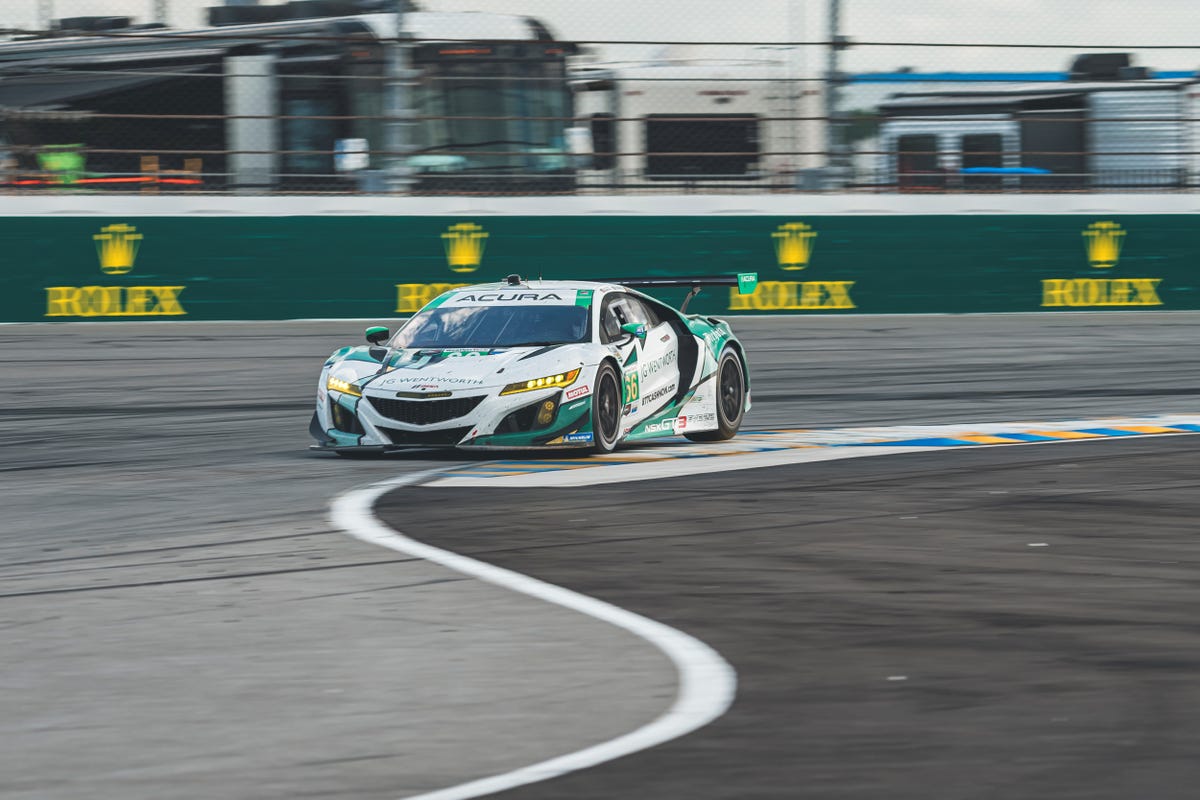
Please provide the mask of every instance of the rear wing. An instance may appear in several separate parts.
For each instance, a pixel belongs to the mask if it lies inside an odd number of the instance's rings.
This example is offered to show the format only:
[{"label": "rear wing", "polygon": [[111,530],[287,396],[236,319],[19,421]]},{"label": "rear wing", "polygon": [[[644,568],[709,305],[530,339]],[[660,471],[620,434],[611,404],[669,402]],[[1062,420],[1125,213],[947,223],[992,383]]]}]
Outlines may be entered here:
[{"label": "rear wing", "polygon": [[757,287],[758,280],[757,273],[739,273],[735,275],[720,276],[658,277],[611,279],[601,279],[605,282],[632,288],[653,288],[690,287],[690,291],[681,305],[680,310],[684,314],[690,300],[700,292],[704,286],[724,286],[737,287],[740,294],[752,294]]}]

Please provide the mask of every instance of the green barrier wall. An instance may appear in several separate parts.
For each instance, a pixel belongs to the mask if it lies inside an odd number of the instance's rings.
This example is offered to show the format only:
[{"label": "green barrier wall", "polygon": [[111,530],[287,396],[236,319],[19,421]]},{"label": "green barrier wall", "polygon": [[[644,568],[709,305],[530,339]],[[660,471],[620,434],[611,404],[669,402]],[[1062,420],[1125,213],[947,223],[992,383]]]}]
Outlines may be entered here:
[{"label": "green barrier wall", "polygon": [[[0,288],[0,320],[384,318],[410,313],[449,285],[498,280],[513,272],[529,277],[589,279],[643,275],[665,276],[756,271],[762,283],[754,296],[707,289],[690,307],[708,313],[945,313],[1200,308],[1196,264],[1200,234],[1192,214],[1068,215],[658,216],[404,216],[168,217],[104,216],[0,218],[0,235],[7,258]],[[662,296],[677,303],[684,292],[667,292]]]}]

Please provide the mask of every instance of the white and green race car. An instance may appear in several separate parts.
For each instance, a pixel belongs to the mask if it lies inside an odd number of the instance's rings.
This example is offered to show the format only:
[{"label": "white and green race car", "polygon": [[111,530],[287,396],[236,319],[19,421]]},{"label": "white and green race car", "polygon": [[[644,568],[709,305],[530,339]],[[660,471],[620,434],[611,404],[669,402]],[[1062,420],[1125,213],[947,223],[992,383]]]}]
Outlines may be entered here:
[{"label": "white and green race car", "polygon": [[601,282],[523,280],[515,274],[502,283],[461,288],[442,294],[413,316],[393,335],[381,326],[366,330],[368,345],[338,349],[325,362],[318,382],[316,410],[309,428],[318,449],[346,455],[418,447],[450,447],[491,449],[582,448],[608,453],[623,442],[681,434],[698,442],[733,438],[750,406],[750,385],[744,348],[725,321],[678,310],[633,289],[639,287],[691,286],[693,296],[703,286],[735,286],[743,293],[752,292],[758,279],[752,273],[732,277],[647,279]]}]

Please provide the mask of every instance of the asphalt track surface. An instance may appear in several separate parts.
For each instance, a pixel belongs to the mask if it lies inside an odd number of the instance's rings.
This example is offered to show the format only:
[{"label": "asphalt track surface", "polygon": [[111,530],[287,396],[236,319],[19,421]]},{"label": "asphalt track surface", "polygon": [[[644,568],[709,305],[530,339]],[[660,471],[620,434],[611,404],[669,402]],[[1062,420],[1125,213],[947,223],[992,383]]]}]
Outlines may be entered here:
[{"label": "asphalt track surface", "polygon": [[[661,714],[674,692],[674,673],[662,655],[627,633],[347,538],[325,522],[329,500],[355,485],[462,461],[420,454],[363,463],[305,453],[313,380],[324,356],[363,326],[351,323],[183,324],[8,325],[0,328],[0,358],[11,381],[1,416],[0,520],[0,796],[17,798],[402,797],[525,765],[623,733]],[[515,797],[1190,797],[1196,780],[1195,692],[1186,682],[1197,661],[1194,603],[1195,436],[890,457],[557,493],[477,492],[447,501],[419,488],[385,501],[400,530],[602,596],[700,636],[734,663],[742,685],[735,707],[711,728],[648,752],[510,794]],[[756,406],[746,425],[759,428],[1007,421],[1195,412],[1200,376],[1194,333],[1200,314],[765,319],[736,321],[751,353]],[[560,524],[566,497],[595,517],[596,527]]]},{"label": "asphalt track surface", "polygon": [[[696,733],[638,755],[499,797],[570,798],[1066,798],[1194,797],[1198,778],[1200,631],[1195,621],[1200,509],[1197,436],[1147,442],[1096,442],[857,459],[582,489],[399,489],[380,505],[383,519],[431,544],[580,591],[680,629],[714,646],[739,672],[739,696],[726,716]],[[437,507],[456,508],[453,530]]]}]

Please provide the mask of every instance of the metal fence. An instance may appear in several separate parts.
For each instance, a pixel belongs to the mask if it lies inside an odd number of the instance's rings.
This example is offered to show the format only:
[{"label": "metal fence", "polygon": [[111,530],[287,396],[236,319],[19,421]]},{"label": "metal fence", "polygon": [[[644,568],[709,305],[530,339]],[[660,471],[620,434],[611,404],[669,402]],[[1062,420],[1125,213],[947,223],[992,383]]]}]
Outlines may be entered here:
[{"label": "metal fence", "polygon": [[[1198,47],[1186,42],[1170,15],[1190,12],[1172,0],[1146,0],[1136,19],[1085,18],[1103,4],[1066,0],[1051,10],[1011,3],[914,0],[902,10],[882,0],[749,0],[737,7],[700,0],[668,0],[652,5],[617,0],[597,7],[533,0],[427,0],[420,6],[398,0],[310,0],[204,8],[200,0],[111,0],[91,6],[125,13],[58,18],[51,0],[4,0],[27,3],[0,44],[0,189],[10,192],[538,194],[796,192],[1193,192],[1200,182]],[[1052,14],[1060,27],[1084,17],[1077,43],[1041,29]]]}]

